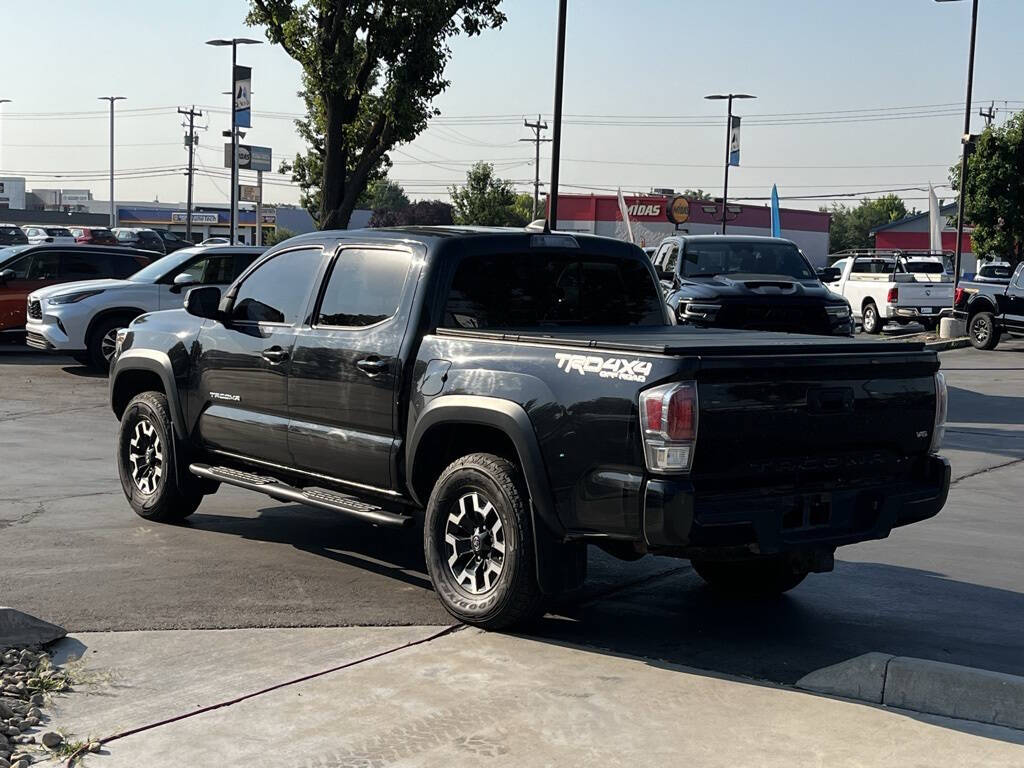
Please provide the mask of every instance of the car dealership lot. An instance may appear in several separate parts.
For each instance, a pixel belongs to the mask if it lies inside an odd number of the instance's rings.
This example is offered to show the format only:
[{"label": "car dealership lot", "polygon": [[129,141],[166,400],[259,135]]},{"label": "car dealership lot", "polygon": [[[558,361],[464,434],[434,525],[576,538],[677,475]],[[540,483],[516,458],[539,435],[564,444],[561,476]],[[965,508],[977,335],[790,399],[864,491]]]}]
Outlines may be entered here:
[{"label": "car dealership lot", "polygon": [[[65,359],[21,352],[0,352],[0,469],[0,513],[2,602],[64,625],[70,631],[190,628],[448,624],[449,619],[431,592],[424,571],[420,531],[382,531],[311,508],[282,504],[226,486],[182,526],[155,525],[133,516],[121,493],[112,456],[116,423],[106,404],[106,381]],[[711,594],[683,561],[649,557],[637,563],[620,563],[593,550],[588,585],[529,631],[533,638],[780,682],[792,682],[807,672],[873,650],[1024,674],[1024,575],[1019,568],[1024,532],[1019,500],[1024,492],[1024,397],[1024,343],[1011,342],[988,354],[966,349],[941,354],[952,396],[947,445],[955,480],[946,509],[936,518],[896,532],[887,540],[841,549],[834,574],[814,575],[785,598],[764,604],[725,602]]]}]

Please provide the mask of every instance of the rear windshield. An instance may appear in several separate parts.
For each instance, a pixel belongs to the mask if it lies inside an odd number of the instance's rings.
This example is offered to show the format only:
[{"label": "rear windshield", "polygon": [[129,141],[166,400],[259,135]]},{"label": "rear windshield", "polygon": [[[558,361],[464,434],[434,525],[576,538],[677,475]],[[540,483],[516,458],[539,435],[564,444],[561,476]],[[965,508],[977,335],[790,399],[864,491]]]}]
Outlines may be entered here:
[{"label": "rear windshield", "polygon": [[469,256],[461,262],[454,277],[445,308],[443,323],[446,327],[492,329],[552,326],[661,326],[666,324],[661,292],[646,263],[640,260],[555,251],[539,253]]},{"label": "rear windshield", "polygon": [[69,229],[60,227],[48,227],[44,229],[48,235],[56,237],[57,236],[70,237],[71,233]]},{"label": "rear windshield", "polygon": [[942,263],[937,261],[933,262],[923,261],[909,261],[904,263],[905,271],[911,273],[917,273],[936,274],[944,272],[944,267]]},{"label": "rear windshield", "polygon": [[689,277],[712,277],[720,275],[777,275],[799,280],[816,280],[815,273],[796,247],[791,244],[782,242],[724,242],[711,242],[687,243],[681,267],[681,275]]},{"label": "rear windshield", "polygon": [[978,274],[983,277],[987,277],[1003,279],[1009,279],[1012,275],[1013,271],[1011,267],[1001,266],[982,266]]}]

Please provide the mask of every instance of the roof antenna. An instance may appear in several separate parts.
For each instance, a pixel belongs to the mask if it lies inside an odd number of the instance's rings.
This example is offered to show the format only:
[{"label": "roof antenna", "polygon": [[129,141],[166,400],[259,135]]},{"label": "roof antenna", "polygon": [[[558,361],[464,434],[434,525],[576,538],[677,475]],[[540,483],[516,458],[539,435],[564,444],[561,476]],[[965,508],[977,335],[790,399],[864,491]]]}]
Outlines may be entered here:
[{"label": "roof antenna", "polygon": [[552,228],[557,229],[558,223],[559,175],[560,148],[562,113],[563,82],[565,49],[565,35],[567,0],[559,0],[554,100],[551,170],[551,179],[549,195],[548,214],[545,224],[545,232],[549,232]]}]

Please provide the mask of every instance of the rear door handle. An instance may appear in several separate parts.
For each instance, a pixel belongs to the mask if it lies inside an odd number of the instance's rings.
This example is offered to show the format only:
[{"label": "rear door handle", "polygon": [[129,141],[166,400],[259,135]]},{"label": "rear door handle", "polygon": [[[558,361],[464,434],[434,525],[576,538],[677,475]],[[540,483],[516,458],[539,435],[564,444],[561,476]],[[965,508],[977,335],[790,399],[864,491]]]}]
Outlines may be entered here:
[{"label": "rear door handle", "polygon": [[389,366],[388,360],[372,357],[359,360],[356,362],[356,366],[365,373],[372,375],[376,375],[386,371]]},{"label": "rear door handle", "polygon": [[267,349],[262,352],[262,357],[272,363],[277,363],[282,362],[289,357],[289,352],[279,346],[275,346]]}]

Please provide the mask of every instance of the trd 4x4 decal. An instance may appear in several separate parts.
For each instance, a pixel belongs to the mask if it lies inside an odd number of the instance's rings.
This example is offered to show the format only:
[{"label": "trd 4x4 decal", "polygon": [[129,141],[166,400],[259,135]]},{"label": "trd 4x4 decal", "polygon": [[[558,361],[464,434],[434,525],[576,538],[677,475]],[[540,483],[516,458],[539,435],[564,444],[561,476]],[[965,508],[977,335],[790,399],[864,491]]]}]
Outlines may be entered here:
[{"label": "trd 4x4 decal", "polygon": [[559,369],[566,373],[576,372],[582,375],[597,373],[601,378],[613,378],[625,381],[644,383],[652,370],[652,363],[638,359],[630,360],[622,358],[608,358],[592,355],[586,355],[556,352],[555,357]]}]

